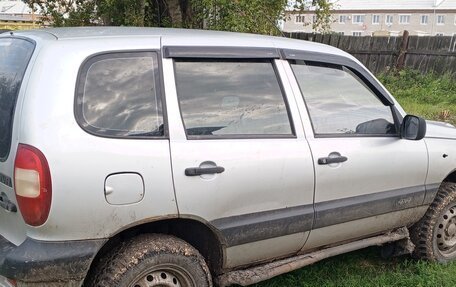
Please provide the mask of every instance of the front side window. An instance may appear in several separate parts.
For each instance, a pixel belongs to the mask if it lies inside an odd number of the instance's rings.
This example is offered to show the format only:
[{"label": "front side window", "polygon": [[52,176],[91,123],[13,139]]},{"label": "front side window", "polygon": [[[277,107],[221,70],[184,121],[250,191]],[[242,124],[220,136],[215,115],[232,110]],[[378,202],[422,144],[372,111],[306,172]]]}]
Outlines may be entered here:
[{"label": "front side window", "polygon": [[203,137],[262,136],[266,137],[273,136],[289,136],[293,134],[283,94],[273,65],[271,61],[199,60],[175,60],[175,69],[177,94],[183,120],[188,138]]},{"label": "front side window", "polygon": [[304,23],[305,19],[305,16],[303,15],[297,15],[295,19],[295,22],[298,23]]},{"label": "front side window", "polygon": [[159,86],[157,56],[156,52],[139,52],[137,53],[124,53],[108,54],[92,57],[84,66],[80,75],[80,81],[78,86],[76,114],[79,122],[85,130],[102,136],[117,137],[140,137],[163,136],[163,115],[161,98],[157,88]]},{"label": "front side window", "polygon": [[391,108],[382,104],[375,94],[364,84],[364,82],[349,69],[343,66],[315,63],[311,63],[307,64],[302,61],[296,61],[292,63],[292,67],[298,82],[308,109],[314,130],[315,135],[341,135],[345,136],[368,135],[397,135]]}]

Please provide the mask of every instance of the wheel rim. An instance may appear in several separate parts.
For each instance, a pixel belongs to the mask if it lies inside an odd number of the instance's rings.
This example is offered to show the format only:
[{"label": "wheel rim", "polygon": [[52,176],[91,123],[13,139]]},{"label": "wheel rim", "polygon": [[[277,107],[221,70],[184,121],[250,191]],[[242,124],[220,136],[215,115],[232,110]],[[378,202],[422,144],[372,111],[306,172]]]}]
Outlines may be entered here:
[{"label": "wheel rim", "polygon": [[436,241],[438,249],[442,255],[447,256],[452,255],[456,250],[456,205],[447,209],[440,217],[437,223]]},{"label": "wheel rim", "polygon": [[132,284],[128,287],[194,287],[196,286],[192,277],[187,271],[176,265],[159,265],[149,269],[143,272],[134,279]]}]

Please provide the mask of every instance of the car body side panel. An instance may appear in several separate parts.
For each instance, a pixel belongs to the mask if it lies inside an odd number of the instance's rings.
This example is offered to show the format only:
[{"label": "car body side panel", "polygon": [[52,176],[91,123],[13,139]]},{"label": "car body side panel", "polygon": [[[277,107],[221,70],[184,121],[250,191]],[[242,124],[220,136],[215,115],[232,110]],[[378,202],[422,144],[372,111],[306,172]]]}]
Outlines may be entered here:
[{"label": "car body side panel", "polygon": [[337,166],[321,165],[316,166],[317,173],[316,177],[319,182],[315,197],[315,204],[323,202],[357,196],[370,195],[381,192],[388,192],[399,189],[411,189],[415,188],[417,192],[423,190],[427,171],[427,160],[426,147],[424,141],[410,141],[392,137],[374,138],[354,137],[350,138],[328,138],[310,139],[316,159],[327,156],[332,152],[338,152],[347,157],[347,161]]},{"label": "car body side panel", "polygon": [[[7,196],[8,200],[15,204],[18,209],[17,202],[14,190],[14,164],[18,142],[23,113],[22,112],[22,108],[25,96],[28,91],[28,85],[29,79],[33,73],[36,60],[40,52],[42,44],[40,42],[36,42],[35,50],[24,76],[17,100],[14,116],[11,147],[9,155],[6,161],[0,163],[0,194],[3,194]],[[10,212],[0,207],[0,235],[4,237],[16,245],[21,244],[26,238],[26,226],[19,209],[15,212]]]},{"label": "car body side panel", "polygon": [[[426,199],[426,203],[431,203],[434,198],[436,193],[436,189],[448,175],[456,171],[456,139],[435,138],[431,138],[427,137],[425,140],[428,149],[429,155],[429,169],[426,181],[426,184],[431,187],[434,187],[433,192],[431,191],[427,194]],[[456,129],[454,129],[455,133],[456,135]]]},{"label": "car body side panel", "polygon": [[[375,217],[385,214],[411,208],[407,213],[412,213],[407,223],[411,223],[422,214],[417,207],[422,206],[425,196],[425,181],[428,160],[426,146],[424,141],[412,141],[402,140],[397,137],[329,137],[315,137],[313,129],[301,91],[291,67],[285,67],[297,100],[306,134],[314,158],[316,175],[315,204],[316,215],[313,229],[305,246],[305,250],[326,244],[357,238],[396,227],[404,223],[403,216],[392,217],[390,221],[372,228],[369,224]],[[321,165],[316,163],[319,158],[323,158],[336,151],[349,159],[345,162],[337,164]],[[334,225],[347,226],[338,231],[336,236],[330,233]]]},{"label": "car body side panel", "polygon": [[439,122],[426,120],[427,126],[426,138],[448,139],[456,140],[456,127],[448,123],[443,122]]},{"label": "car body side panel", "polygon": [[[177,217],[177,211],[172,182],[168,139],[117,139],[98,137],[85,132],[77,123],[74,115],[75,87],[79,68],[87,57],[101,52],[125,50],[135,50],[139,51],[160,49],[160,37],[140,37],[127,42],[120,38],[111,38],[101,42],[95,38],[83,41],[70,40],[52,41],[42,51],[34,69],[34,73],[29,82],[27,99],[24,104],[21,131],[19,135],[20,142],[32,145],[41,150],[48,160],[51,172],[53,191],[52,203],[49,218],[45,224],[36,228],[27,228],[27,235],[33,239],[52,241],[108,238],[120,231],[141,223],[152,221],[158,218]],[[138,173],[144,181],[145,195],[140,202],[122,205],[113,205],[108,203],[105,197],[105,181],[108,176],[117,173]]]},{"label": "car body side panel", "polygon": [[[298,251],[307,238],[313,218],[313,164],[310,152],[299,121],[299,115],[293,97],[288,98],[288,102],[296,132],[296,137],[284,138],[205,139],[187,140],[181,117],[174,78],[173,59],[164,59],[163,62],[170,131],[174,181],[180,216],[198,217],[210,222],[221,232],[226,249],[225,267],[230,268],[256,261],[271,259]],[[204,177],[197,176],[191,177],[185,176],[184,169],[191,167],[195,167],[210,160],[226,169],[223,173]],[[310,205],[310,212],[301,217],[300,210],[309,210],[308,208],[300,209],[300,205]],[[259,252],[268,245],[268,252]],[[268,239],[269,244],[262,243],[262,239]],[[284,87],[287,97],[290,89]],[[280,74],[281,66],[276,64]],[[238,256],[241,249],[243,254]],[[291,222],[287,219],[295,219]]]},{"label": "car body side panel", "polygon": [[302,242],[302,234],[292,234],[270,239],[260,240],[255,242],[238,245],[226,249],[226,259],[225,268],[230,269],[245,265],[249,265],[269,260],[272,258],[283,257],[295,254],[298,250],[290,250],[288,246],[294,246],[298,242]]},{"label": "car body side panel", "polygon": [[337,245],[337,243],[358,238],[366,237],[370,235],[378,234],[396,227],[408,226],[412,222],[418,221],[425,213],[428,207],[426,206],[421,206],[421,207],[402,210],[374,216],[363,219],[356,220],[333,225],[326,227],[313,229],[306,244],[303,249],[304,252],[310,250],[323,247],[329,245]]},{"label": "car body side panel", "polygon": [[[305,248],[311,248],[328,240],[338,242],[363,236],[412,223],[423,214],[417,207],[422,206],[425,196],[425,189],[424,182],[427,170],[427,156],[424,141],[413,142],[394,138],[380,138],[376,139],[368,138],[348,139],[320,139],[310,140],[314,155],[318,157],[323,157],[331,152],[336,151],[347,157],[348,161],[337,166],[316,166],[316,179],[317,183],[315,199],[316,220],[314,224],[316,228],[320,228],[321,232],[312,231]],[[394,211],[397,216],[392,216],[386,221],[381,221],[376,224],[371,223],[374,219],[382,214],[390,214]],[[341,228],[336,235],[332,233],[333,223],[339,224],[338,221],[345,221],[345,228]],[[365,218],[351,222],[351,210],[355,210],[356,215]],[[408,209],[407,213],[401,214],[400,210]],[[329,230],[325,235],[324,229]]]}]

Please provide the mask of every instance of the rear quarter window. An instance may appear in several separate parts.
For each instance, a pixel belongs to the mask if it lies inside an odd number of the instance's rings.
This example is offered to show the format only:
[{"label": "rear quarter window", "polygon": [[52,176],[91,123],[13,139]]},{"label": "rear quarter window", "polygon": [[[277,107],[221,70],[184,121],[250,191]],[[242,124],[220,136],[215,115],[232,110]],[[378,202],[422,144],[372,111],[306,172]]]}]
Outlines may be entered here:
[{"label": "rear quarter window", "polygon": [[95,56],[86,61],[81,69],[76,96],[76,118],[83,129],[93,134],[105,137],[128,138],[159,137],[164,135],[163,112],[159,86],[158,57],[156,52],[133,52],[131,53],[112,53]]},{"label": "rear quarter window", "polygon": [[17,99],[24,75],[34,50],[35,44],[28,40],[16,38],[0,38],[0,160],[3,161],[7,159],[11,147],[11,143],[13,124],[14,115]]}]

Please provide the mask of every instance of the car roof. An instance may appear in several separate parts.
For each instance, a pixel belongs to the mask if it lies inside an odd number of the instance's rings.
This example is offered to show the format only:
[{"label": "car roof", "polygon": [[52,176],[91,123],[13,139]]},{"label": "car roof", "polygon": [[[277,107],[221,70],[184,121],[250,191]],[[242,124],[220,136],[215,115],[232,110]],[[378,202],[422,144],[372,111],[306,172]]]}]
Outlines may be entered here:
[{"label": "car roof", "polygon": [[161,28],[123,27],[72,27],[68,28],[51,28],[23,31],[15,31],[13,35],[31,37],[35,39],[61,41],[69,40],[84,41],[85,39],[122,38],[161,37],[163,46],[220,46],[243,47],[263,47],[285,49],[293,49],[340,55],[352,58],[350,55],[336,48],[323,44],[300,40],[291,39],[287,38],[244,33],[238,33],[217,31],[185,29]]}]

